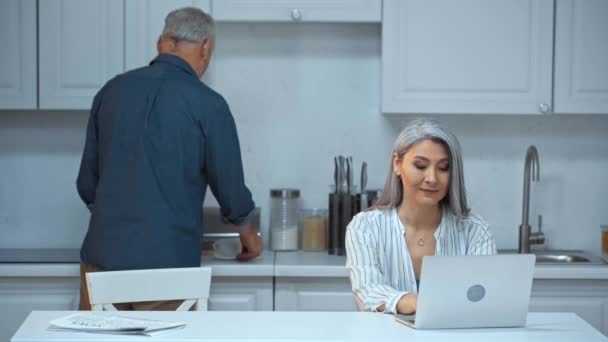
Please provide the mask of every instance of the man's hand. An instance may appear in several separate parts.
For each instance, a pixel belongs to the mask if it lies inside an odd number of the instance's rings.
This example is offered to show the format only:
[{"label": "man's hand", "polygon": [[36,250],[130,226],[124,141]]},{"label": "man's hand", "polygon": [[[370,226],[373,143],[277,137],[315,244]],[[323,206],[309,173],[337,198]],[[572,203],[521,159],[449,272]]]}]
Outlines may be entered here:
[{"label": "man's hand", "polygon": [[253,259],[261,254],[262,250],[262,242],[255,229],[252,224],[247,224],[242,227],[240,234],[240,239],[243,249],[241,253],[237,256],[237,260],[243,261],[247,261]]},{"label": "man's hand", "polygon": [[404,295],[399,301],[397,305],[397,313],[404,314],[409,315],[407,314],[412,314],[416,312],[417,302],[417,295],[413,293],[409,293],[405,295]]}]

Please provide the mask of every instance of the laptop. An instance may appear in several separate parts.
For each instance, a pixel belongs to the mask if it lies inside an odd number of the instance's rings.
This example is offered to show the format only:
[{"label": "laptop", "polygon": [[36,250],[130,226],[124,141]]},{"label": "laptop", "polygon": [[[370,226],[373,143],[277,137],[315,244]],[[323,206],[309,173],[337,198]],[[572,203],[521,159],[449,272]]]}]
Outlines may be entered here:
[{"label": "laptop", "polygon": [[416,329],[513,327],[525,326],[527,317],[536,255],[528,254],[513,254],[507,255],[461,256],[425,256],[423,259],[416,315],[395,314],[395,320]]}]

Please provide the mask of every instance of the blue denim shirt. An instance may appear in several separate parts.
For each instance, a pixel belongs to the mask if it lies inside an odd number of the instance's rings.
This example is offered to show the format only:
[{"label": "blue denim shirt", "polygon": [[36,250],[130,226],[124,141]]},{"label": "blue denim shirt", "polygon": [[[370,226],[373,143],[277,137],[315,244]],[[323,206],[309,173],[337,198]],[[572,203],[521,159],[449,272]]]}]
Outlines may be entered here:
[{"label": "blue denim shirt", "polygon": [[251,193],[245,185],[239,143],[234,119],[224,98],[201,82],[188,63],[175,55],[161,54],[148,66],[121,74],[108,82],[94,98],[87,129],[86,140],[77,182],[78,193],[91,212],[89,227],[81,249],[81,261],[103,270],[116,270],[200,266],[203,230],[202,207],[208,184],[220,206],[225,220],[236,225],[246,223],[254,209]]}]

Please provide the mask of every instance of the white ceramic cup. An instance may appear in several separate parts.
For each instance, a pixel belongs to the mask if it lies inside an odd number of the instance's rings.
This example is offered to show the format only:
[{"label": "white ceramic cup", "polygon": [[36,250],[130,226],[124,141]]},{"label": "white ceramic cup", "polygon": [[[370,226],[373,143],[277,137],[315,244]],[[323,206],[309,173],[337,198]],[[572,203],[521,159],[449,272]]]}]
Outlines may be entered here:
[{"label": "white ceramic cup", "polygon": [[239,238],[227,238],[223,239],[220,239],[214,242],[213,246],[214,248],[214,256],[219,259],[235,259],[240,254],[242,250],[242,246]]}]

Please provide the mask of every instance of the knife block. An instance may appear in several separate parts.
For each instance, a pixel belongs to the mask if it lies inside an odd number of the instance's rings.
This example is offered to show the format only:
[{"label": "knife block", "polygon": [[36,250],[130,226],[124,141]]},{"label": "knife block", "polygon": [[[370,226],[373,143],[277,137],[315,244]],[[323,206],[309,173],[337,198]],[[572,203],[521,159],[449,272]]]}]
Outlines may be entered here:
[{"label": "knife block", "polygon": [[358,194],[336,193],[329,193],[329,206],[328,245],[328,254],[337,255],[346,255],[345,242],[345,235],[346,229],[355,214],[359,212],[360,208],[360,198]]}]

